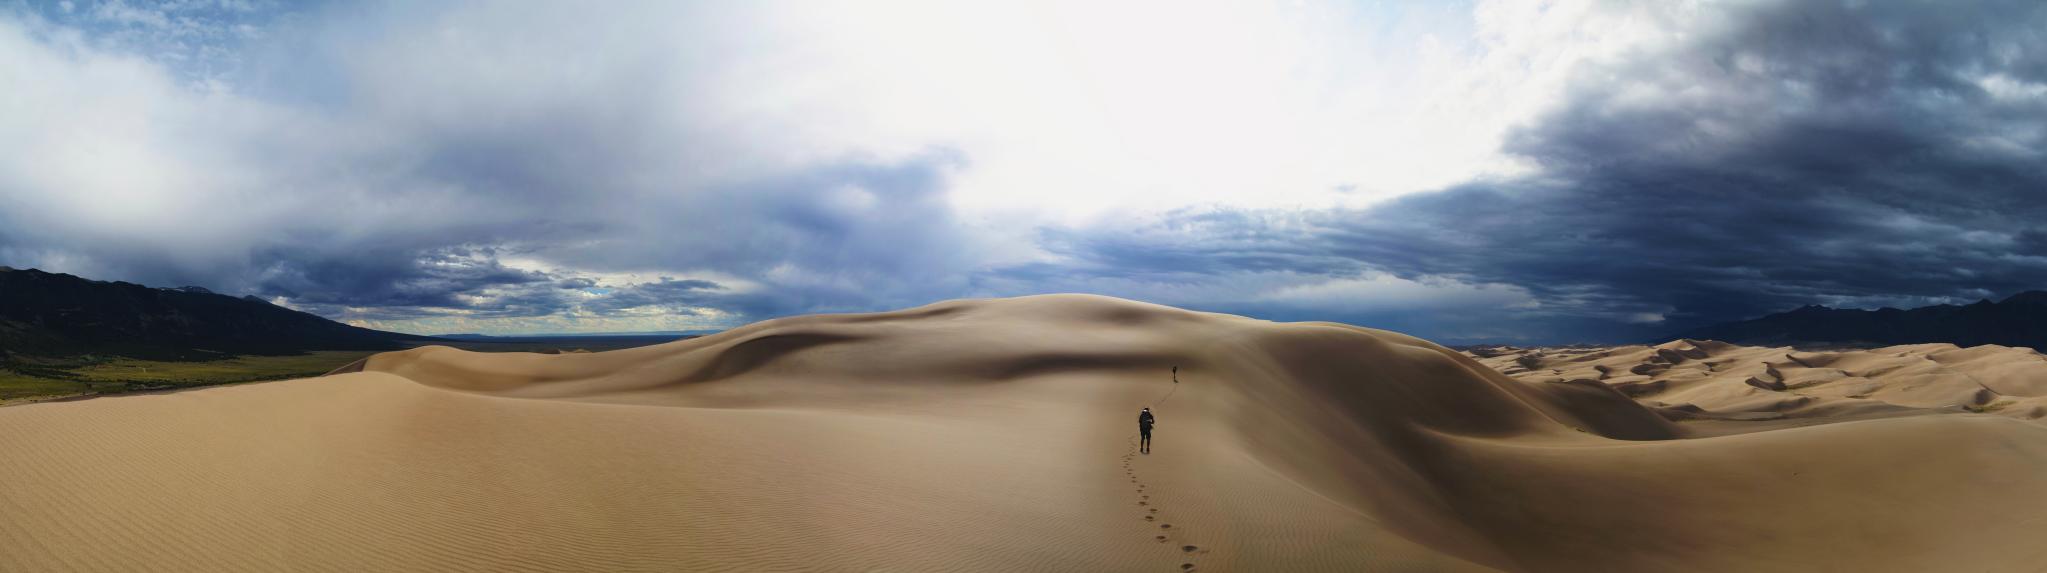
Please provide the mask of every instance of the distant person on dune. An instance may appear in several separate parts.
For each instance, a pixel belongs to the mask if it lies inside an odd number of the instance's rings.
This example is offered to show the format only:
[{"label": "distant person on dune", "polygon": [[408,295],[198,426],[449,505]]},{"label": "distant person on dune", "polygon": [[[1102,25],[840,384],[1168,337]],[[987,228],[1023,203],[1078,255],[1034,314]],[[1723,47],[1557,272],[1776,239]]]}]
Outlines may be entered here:
[{"label": "distant person on dune", "polygon": [[1151,434],[1153,426],[1155,422],[1155,418],[1148,407],[1141,410],[1138,420],[1141,436],[1141,453],[1149,454],[1149,444],[1151,440]]}]

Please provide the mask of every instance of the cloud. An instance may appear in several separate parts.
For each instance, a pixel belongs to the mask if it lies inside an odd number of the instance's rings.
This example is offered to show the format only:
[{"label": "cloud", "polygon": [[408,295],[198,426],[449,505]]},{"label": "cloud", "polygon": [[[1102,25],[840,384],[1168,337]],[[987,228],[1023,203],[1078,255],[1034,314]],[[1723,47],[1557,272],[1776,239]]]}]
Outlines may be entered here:
[{"label": "cloud", "polygon": [[1983,2],[1943,8],[1882,2],[1863,4],[1721,4],[1694,18],[1719,24],[1667,50],[1578,71],[1566,104],[1508,138],[1506,148],[1542,166],[1542,177],[1467,186],[1389,206],[1372,218],[1423,219],[1470,229],[1468,237],[1506,256],[1462,269],[1473,276],[1525,286],[1595,284],[1637,301],[1672,305],[1677,318],[1722,318],[1782,309],[1822,297],[1838,300],[1960,297],[1984,291],[2007,293],[2047,285],[2047,262],[2014,256],[2010,247],[2044,215],[2036,196],[2047,180],[2042,154],[2047,100],[2011,106],[1977,85],[1982,77],[2012,78],[2013,83],[2047,81],[2038,57],[2047,53],[2047,39],[2033,31],[2047,21],[2047,10],[2036,4]]},{"label": "cloud", "polygon": [[1668,333],[1683,326],[1760,314],[1814,302],[1854,306],[1945,302],[2047,287],[2047,259],[2039,256],[2040,189],[2047,189],[2047,158],[2042,156],[2047,99],[2013,101],[2031,85],[2047,86],[2040,63],[2047,41],[2037,34],[2047,15],[2036,3],[1981,3],[1945,9],[1889,3],[1857,4],[1716,4],[1686,15],[1694,26],[1686,39],[1639,55],[1580,65],[1564,102],[1508,136],[1505,148],[1541,167],[1535,175],[1479,180],[1362,209],[1183,212],[1132,230],[1062,239],[1088,267],[1125,277],[1167,270],[1213,274],[1281,268],[1304,273],[1380,272],[1405,279],[1445,277],[1469,284],[1504,284],[1524,290],[1550,312],[1615,320],[1578,331],[1553,320],[1544,326],[1565,337],[1601,338]]},{"label": "cloud", "polygon": [[715,301],[707,295],[724,288],[717,283],[709,281],[663,277],[657,282],[632,285],[603,294],[581,307],[604,314],[622,311],[650,309],[656,312],[684,314],[696,314],[692,304],[699,305]]},{"label": "cloud", "polygon": [[956,297],[1082,290],[1283,320],[1334,319],[1453,340],[1623,340],[1813,303],[1902,306],[1996,296],[2047,284],[2047,240],[2039,229],[2047,116],[2047,8],[2024,2],[1479,3],[1472,10],[1339,4],[1040,3],[989,7],[905,0],[835,8],[777,3],[640,5],[623,15],[561,4],[416,2],[331,5],[95,2],[0,11],[0,108],[29,112],[0,114],[0,264],[262,296],[348,321],[410,331],[688,330],[798,313],[889,309]]},{"label": "cloud", "polygon": [[[689,52],[750,41],[693,7],[664,6],[641,21],[602,20],[564,6],[532,12],[500,6],[401,4],[277,18],[263,46],[304,56],[284,67],[238,69],[236,91],[212,90],[210,80],[131,49],[152,39],[128,33],[207,23],[175,6],[141,8],[116,2],[97,4],[77,28],[26,13],[0,20],[0,74],[22,88],[0,96],[10,109],[37,110],[0,118],[0,252],[10,263],[155,284],[204,284],[221,291],[251,293],[340,318],[408,329],[407,320],[460,315],[470,322],[564,314],[605,317],[659,307],[716,327],[744,317],[917,304],[958,291],[977,239],[962,231],[944,195],[948,177],[966,160],[957,152],[934,146],[892,156],[804,145],[803,139],[753,125],[732,94],[705,90],[743,64],[688,57]],[[714,279],[727,284],[713,313],[658,300],[664,288]],[[593,300],[549,286],[565,280],[607,293]],[[306,84],[331,89],[329,94],[284,93]]]},{"label": "cloud", "polygon": [[258,295],[305,308],[369,307],[386,314],[416,314],[432,308],[460,308],[469,313],[490,316],[541,316],[562,310],[558,302],[545,294],[558,288],[556,279],[544,273],[507,268],[496,259],[491,248],[448,248],[426,253],[363,252],[347,257],[282,249],[265,250],[257,255],[264,263],[258,283]]}]

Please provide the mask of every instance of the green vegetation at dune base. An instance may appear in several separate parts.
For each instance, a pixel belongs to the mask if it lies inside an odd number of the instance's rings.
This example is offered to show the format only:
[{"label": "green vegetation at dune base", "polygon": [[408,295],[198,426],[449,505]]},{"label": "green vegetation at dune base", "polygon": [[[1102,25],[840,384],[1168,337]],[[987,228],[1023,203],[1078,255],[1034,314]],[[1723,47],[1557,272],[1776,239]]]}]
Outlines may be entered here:
[{"label": "green vegetation at dune base", "polygon": [[0,404],[21,400],[72,396],[86,393],[85,385],[79,382],[65,379],[37,377],[18,373],[11,370],[0,370]]},{"label": "green vegetation at dune base", "polygon": [[314,351],[303,354],[282,356],[241,356],[218,360],[182,362],[84,356],[75,358],[18,360],[0,363],[0,404],[77,396],[98,395],[310,377],[320,375],[375,353],[364,351]]},{"label": "green vegetation at dune base", "polygon": [[2017,403],[2016,400],[2000,399],[1989,403],[1979,405],[1971,404],[1966,404],[1961,407],[1969,412],[1978,413],[1992,413],[2003,409]]}]

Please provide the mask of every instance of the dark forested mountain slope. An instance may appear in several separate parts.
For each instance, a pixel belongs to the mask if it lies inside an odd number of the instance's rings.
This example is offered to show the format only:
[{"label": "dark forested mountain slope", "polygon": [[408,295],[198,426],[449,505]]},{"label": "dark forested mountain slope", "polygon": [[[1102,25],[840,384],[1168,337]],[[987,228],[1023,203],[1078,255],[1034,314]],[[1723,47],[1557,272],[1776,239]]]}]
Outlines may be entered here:
[{"label": "dark forested mountain slope", "polygon": [[288,354],[311,350],[378,350],[403,348],[403,341],[433,340],[426,337],[366,329],[338,323],[318,316],[277,306],[253,297],[240,298],[213,293],[197,287],[153,288],[130,283],[95,281],[70,275],[0,267],[0,358],[9,354],[51,356],[95,354],[157,359],[202,359],[227,354]]}]

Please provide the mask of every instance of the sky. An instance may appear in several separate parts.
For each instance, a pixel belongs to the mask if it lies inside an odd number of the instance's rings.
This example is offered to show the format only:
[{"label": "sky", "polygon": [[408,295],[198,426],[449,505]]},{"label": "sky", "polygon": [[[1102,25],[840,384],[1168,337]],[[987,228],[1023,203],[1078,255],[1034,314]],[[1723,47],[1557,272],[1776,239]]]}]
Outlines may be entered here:
[{"label": "sky", "polygon": [[955,298],[1086,292],[1276,320],[1327,320],[1397,330],[1448,343],[1637,341],[1811,304],[1859,308],[1969,302],[2047,286],[2047,2],[1876,1],[1580,2],[1063,1],[367,2],[0,0],[0,265],[253,296],[360,326],[423,334],[714,330],[791,314],[891,310]]}]

